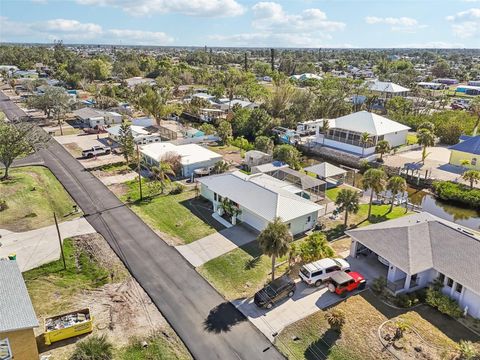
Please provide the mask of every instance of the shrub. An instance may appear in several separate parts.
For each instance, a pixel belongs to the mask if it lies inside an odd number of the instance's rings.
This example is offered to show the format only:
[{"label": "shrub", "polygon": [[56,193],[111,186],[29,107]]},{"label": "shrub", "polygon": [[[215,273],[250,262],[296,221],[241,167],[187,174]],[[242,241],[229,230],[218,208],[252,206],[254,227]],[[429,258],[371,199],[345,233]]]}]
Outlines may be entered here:
[{"label": "shrub", "polygon": [[427,290],[426,297],[426,302],[431,306],[438,309],[442,313],[446,314],[455,318],[461,317],[463,313],[461,309],[458,305],[456,301],[443,294],[438,290],[431,288]]},{"label": "shrub", "polygon": [[5,210],[8,209],[8,204],[7,206],[6,200],[0,199],[0,212]]},{"label": "shrub", "polygon": [[425,292],[423,289],[421,290],[405,294],[402,294],[396,297],[395,297],[394,301],[396,306],[404,308],[408,308],[416,305],[420,303],[425,302]]},{"label": "shrub", "polygon": [[478,355],[478,353],[473,344],[471,341],[467,341],[461,340],[458,345],[458,349],[460,354],[460,359],[470,360],[471,359],[475,359]]},{"label": "shrub", "polygon": [[113,345],[110,343],[105,335],[98,336],[94,335],[82,341],[77,344],[75,350],[70,359],[71,360],[109,360],[113,359]]},{"label": "shrub", "polygon": [[474,208],[480,208],[480,189],[471,189],[464,185],[446,181],[437,181],[432,184],[435,193],[439,198],[443,200],[447,200],[456,202],[461,203]]},{"label": "shrub", "polygon": [[343,310],[337,309],[333,309],[328,311],[325,313],[325,318],[327,321],[330,327],[335,330],[340,331],[344,325],[346,321],[346,315]]},{"label": "shrub", "polygon": [[375,279],[374,279],[372,283],[371,287],[374,292],[378,294],[382,293],[386,287],[387,283],[387,279],[384,277],[379,277]]},{"label": "shrub", "polygon": [[301,257],[303,262],[307,263],[315,261],[324,258],[334,256],[335,254],[333,250],[329,244],[324,234],[319,232],[315,232],[307,237],[305,240],[300,243],[299,250],[299,254]]},{"label": "shrub", "polygon": [[179,183],[175,183],[172,187],[171,191],[170,189],[170,194],[172,195],[176,195],[181,193],[185,190],[185,186],[183,184]]}]

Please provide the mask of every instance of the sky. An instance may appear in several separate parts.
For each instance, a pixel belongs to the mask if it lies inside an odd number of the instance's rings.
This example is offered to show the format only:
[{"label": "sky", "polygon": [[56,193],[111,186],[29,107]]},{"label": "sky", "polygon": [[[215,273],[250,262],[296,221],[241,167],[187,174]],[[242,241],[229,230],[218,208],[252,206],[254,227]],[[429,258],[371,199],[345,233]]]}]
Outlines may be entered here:
[{"label": "sky", "polygon": [[0,0],[0,42],[51,43],[55,40],[61,40],[65,43],[174,46],[283,47],[384,48],[480,48],[480,0],[284,0],[266,1],[244,0]]}]

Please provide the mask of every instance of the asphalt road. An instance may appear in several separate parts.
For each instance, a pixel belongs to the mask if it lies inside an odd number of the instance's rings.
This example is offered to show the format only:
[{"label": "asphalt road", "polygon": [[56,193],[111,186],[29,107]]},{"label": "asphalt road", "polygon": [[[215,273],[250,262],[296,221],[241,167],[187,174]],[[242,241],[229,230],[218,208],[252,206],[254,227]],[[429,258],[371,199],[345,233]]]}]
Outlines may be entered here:
[{"label": "asphalt road", "polygon": [[[52,140],[48,147],[39,151],[34,161],[42,160],[55,175],[85,213],[88,221],[107,241],[132,274],[144,289],[185,344],[195,359],[213,360],[242,359],[284,359],[260,331],[255,328],[233,305],[223,299],[212,286],[201,277],[174,248],[169,246],[162,240],[139,218],[96,178],[92,175],[58,143]],[[0,91],[0,109],[10,118],[24,116],[23,112]]]}]

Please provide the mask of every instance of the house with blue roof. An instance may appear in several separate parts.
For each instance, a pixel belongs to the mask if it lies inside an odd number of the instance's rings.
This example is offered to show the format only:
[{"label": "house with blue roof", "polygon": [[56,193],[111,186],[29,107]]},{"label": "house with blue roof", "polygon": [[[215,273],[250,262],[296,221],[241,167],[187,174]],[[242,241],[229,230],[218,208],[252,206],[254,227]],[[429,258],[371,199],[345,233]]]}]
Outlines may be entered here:
[{"label": "house with blue roof", "polygon": [[[471,169],[480,170],[480,135],[476,136],[468,136],[464,135],[460,137],[460,142],[457,144],[450,147],[449,148],[451,151],[449,163],[453,165],[465,167]],[[464,165],[465,160],[469,161],[469,165]]]}]

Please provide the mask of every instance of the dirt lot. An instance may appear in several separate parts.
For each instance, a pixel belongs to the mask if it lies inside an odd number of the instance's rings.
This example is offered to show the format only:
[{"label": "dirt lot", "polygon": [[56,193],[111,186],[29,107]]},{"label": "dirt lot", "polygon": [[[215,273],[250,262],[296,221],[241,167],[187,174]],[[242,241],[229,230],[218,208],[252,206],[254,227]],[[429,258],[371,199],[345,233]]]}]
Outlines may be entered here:
[{"label": "dirt lot", "polygon": [[[110,283],[91,290],[85,290],[72,295],[71,299],[66,299],[68,311],[89,307],[94,317],[94,329],[93,334],[106,334],[111,342],[118,348],[128,345],[132,339],[146,339],[153,334],[163,337],[169,342],[180,348],[180,352],[186,352],[178,337],[167,324],[164,318],[137,282],[131,276],[103,238],[98,234],[75,237],[75,246],[85,252],[95,260],[99,266],[110,270]],[[83,336],[55,343],[48,347],[44,345],[41,327],[35,330],[41,355],[50,355],[49,360],[60,360],[67,359],[75,347],[75,343],[91,335]],[[40,308],[45,310],[38,319],[42,325],[45,318],[58,313],[53,309],[45,308],[40,304],[34,304],[38,316]],[[50,294],[55,298],[59,294]],[[43,301],[47,302],[50,300],[44,298]]]}]

